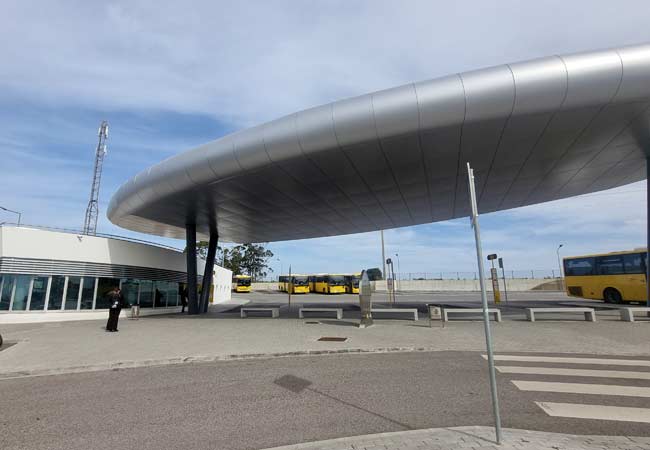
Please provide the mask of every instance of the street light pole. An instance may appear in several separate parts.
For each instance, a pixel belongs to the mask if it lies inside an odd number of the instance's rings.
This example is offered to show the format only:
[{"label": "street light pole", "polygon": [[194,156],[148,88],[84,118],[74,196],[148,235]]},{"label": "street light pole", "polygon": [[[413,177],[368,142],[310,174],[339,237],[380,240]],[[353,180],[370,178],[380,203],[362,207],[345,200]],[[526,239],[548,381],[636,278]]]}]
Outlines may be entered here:
[{"label": "street light pole", "polygon": [[380,230],[381,240],[382,260],[383,269],[383,273],[382,274],[384,279],[387,279],[386,272],[386,262],[385,251],[384,238],[384,234],[383,230]]},{"label": "street light pole", "polygon": [[20,226],[22,213],[0,206],[0,209],[8,212],[13,213],[18,215],[18,220],[17,225]]},{"label": "street light pole", "polygon": [[560,244],[557,249],[556,253],[557,253],[558,266],[559,270],[560,283],[560,287],[564,290],[563,274],[561,262],[559,253],[561,248],[563,247],[563,244]]}]

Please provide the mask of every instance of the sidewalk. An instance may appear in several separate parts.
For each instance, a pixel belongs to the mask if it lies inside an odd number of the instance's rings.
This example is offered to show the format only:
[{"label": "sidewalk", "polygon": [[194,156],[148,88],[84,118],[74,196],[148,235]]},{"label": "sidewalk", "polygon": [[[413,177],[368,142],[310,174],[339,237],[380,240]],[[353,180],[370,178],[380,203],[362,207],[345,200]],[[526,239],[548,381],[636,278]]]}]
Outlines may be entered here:
[{"label": "sidewalk", "polygon": [[494,429],[490,427],[470,426],[465,427],[441,428],[385,433],[328,440],[273,448],[269,450],[426,450],[485,449],[514,450],[574,450],[633,450],[650,449],[650,437],[598,436],[584,436],[513,429],[503,429],[503,444],[497,445],[494,440]]},{"label": "sidewalk", "polygon": [[[138,320],[120,319],[120,333],[104,332],[105,320],[55,323],[3,325],[1,329],[5,341],[18,343],[0,352],[0,378],[100,370],[205,361],[344,352],[432,351],[454,350],[465,351],[485,351],[484,325],[479,321],[453,321],[443,328],[440,321],[429,327],[429,321],[376,320],[374,327],[358,329],[356,319],[295,319],[239,318],[238,311],[225,314],[191,317],[184,315],[150,316]],[[594,323],[582,321],[540,321],[532,324],[521,319],[492,324],[495,350],[501,352],[554,352],[642,356],[650,356],[650,327],[648,322],[628,323],[617,320],[604,320]],[[317,341],[322,337],[346,337],[346,342]]]}]

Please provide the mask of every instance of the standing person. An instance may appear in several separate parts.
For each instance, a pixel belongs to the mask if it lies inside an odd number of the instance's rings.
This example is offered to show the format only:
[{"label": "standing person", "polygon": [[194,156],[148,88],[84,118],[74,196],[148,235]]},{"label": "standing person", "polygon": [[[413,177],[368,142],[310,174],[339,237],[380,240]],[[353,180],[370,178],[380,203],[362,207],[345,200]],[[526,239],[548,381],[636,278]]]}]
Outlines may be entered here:
[{"label": "standing person", "polygon": [[185,313],[185,309],[188,303],[187,296],[187,291],[185,287],[181,287],[180,294],[181,298],[182,308],[181,313]]},{"label": "standing person", "polygon": [[109,316],[108,321],[106,326],[106,330],[110,332],[117,332],[118,321],[121,310],[124,305],[124,298],[119,287],[115,287],[107,294],[111,305],[109,311]]}]

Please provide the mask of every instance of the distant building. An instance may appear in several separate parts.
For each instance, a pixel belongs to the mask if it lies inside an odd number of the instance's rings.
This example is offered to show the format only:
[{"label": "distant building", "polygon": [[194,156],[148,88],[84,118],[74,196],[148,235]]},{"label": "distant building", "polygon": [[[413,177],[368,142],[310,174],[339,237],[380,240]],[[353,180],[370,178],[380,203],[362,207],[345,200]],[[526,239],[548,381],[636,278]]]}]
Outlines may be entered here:
[{"label": "distant building", "polygon": [[[120,286],[128,304],[140,306],[141,315],[172,313],[181,311],[180,294],[187,279],[185,254],[169,247],[122,238],[93,236],[28,227],[0,226],[0,323],[97,319],[106,317],[109,305],[105,294],[115,286]],[[231,300],[231,271],[215,266],[211,302],[218,303]],[[198,259],[199,274],[203,274],[204,262]]]}]

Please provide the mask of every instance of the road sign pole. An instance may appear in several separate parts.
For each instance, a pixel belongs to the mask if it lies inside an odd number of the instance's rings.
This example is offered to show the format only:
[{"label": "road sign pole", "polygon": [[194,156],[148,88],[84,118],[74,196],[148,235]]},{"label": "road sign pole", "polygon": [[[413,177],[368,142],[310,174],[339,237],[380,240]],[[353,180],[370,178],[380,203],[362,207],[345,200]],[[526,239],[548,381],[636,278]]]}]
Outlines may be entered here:
[{"label": "road sign pole", "polygon": [[497,444],[501,444],[502,438],[499,408],[497,391],[495,370],[488,309],[487,294],[485,284],[485,276],[479,225],[473,170],[467,162],[468,178],[471,208],[471,223],[474,230],[481,294],[485,334],[488,360],[490,385],[496,437]]}]

